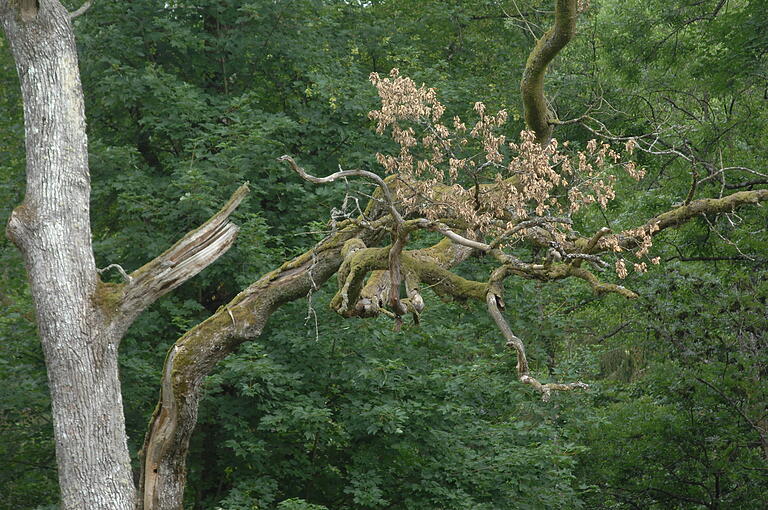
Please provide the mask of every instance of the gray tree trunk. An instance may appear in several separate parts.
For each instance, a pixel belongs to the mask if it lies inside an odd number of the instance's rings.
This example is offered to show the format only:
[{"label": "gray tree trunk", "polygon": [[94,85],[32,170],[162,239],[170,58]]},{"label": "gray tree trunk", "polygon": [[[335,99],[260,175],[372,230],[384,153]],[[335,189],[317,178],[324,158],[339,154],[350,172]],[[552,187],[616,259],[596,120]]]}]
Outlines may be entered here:
[{"label": "gray tree trunk", "polygon": [[7,234],[23,254],[36,309],[37,323],[48,369],[62,506],[64,510],[133,509],[135,496],[126,438],[117,360],[118,339],[105,325],[107,318],[100,310],[95,297],[99,281],[92,252],[89,213],[90,187],[85,119],[76,48],[68,13],[58,1],[0,0],[0,21],[15,58],[24,104],[27,162],[27,187],[24,202],[14,210],[7,227]]},{"label": "gray tree trunk", "polygon": [[[138,500],[134,486],[126,437],[118,365],[118,345],[127,328],[146,307],[218,259],[233,244],[239,229],[228,218],[248,193],[248,185],[241,186],[219,212],[200,227],[188,233],[171,248],[126,277],[126,284],[104,284],[99,279],[92,250],[89,211],[90,183],[84,109],[75,41],[68,11],[56,0],[0,0],[0,23],[10,44],[20,79],[24,109],[27,162],[27,187],[24,202],[13,211],[6,232],[23,254],[36,311],[39,334],[45,356],[51,394],[59,480],[63,510],[134,510]],[[172,492],[179,497],[152,508],[180,508],[184,478],[185,449],[177,455],[182,466],[172,479],[163,478],[152,486],[161,494]]]}]

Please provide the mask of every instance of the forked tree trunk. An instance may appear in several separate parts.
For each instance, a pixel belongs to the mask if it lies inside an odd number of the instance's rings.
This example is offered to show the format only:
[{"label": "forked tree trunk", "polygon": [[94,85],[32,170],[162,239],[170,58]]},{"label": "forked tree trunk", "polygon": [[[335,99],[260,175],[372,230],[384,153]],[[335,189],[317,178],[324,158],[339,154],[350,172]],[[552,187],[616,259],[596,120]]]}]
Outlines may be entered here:
[{"label": "forked tree trunk", "polygon": [[16,61],[24,105],[27,163],[27,187],[24,202],[13,211],[6,232],[23,254],[36,308],[37,323],[46,361],[51,394],[55,442],[63,509],[128,510],[134,507],[135,494],[126,439],[117,361],[118,338],[105,325],[107,319],[94,299],[99,283],[92,250],[89,217],[89,196],[90,192],[84,110],[75,43],[68,13],[58,1],[0,0],[0,20]]}]

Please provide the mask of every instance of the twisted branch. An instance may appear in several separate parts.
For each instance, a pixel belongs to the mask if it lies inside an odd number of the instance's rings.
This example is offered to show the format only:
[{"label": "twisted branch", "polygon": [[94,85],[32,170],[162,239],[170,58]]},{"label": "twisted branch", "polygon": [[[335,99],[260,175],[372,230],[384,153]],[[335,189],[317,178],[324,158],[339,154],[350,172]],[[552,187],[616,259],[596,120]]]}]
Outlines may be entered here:
[{"label": "twisted branch", "polygon": [[395,206],[392,194],[386,182],[379,176],[372,172],[357,169],[353,170],[341,170],[323,178],[313,176],[307,173],[303,168],[299,166],[291,156],[287,155],[283,155],[276,160],[287,162],[296,173],[305,180],[318,184],[330,183],[342,178],[354,176],[363,177],[376,183],[380,188],[384,195],[386,203],[393,218],[399,226],[405,222]]},{"label": "twisted branch", "polygon": [[546,145],[551,138],[555,116],[548,105],[544,93],[544,77],[548,65],[560,51],[568,44],[575,32],[577,13],[577,0],[557,0],[555,10],[555,22],[551,29],[538,41],[528,58],[521,83],[521,92],[524,105],[526,125],[535,133],[537,142],[542,145]]}]

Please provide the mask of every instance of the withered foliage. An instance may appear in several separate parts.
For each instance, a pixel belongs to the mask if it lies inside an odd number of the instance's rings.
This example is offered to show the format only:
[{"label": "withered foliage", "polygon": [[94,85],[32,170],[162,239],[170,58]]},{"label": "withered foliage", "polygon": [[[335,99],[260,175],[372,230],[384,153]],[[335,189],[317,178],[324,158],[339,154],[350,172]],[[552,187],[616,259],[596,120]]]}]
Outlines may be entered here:
[{"label": "withered foliage", "polygon": [[[584,150],[572,150],[567,142],[561,144],[554,138],[546,145],[538,144],[532,131],[522,131],[517,142],[508,140],[503,131],[509,117],[506,109],[490,115],[482,102],[476,102],[473,109],[477,119],[470,128],[458,115],[446,122],[443,118],[446,110],[439,100],[435,89],[417,84],[394,68],[386,78],[374,72],[370,77],[381,99],[381,109],[370,112],[369,117],[375,121],[377,134],[389,134],[399,146],[399,152],[390,155],[377,153],[376,157],[387,173],[395,174],[402,185],[395,186],[395,195],[406,216],[417,215],[463,226],[478,236],[499,237],[527,220],[538,219],[537,226],[545,226],[555,243],[563,243],[574,235],[570,222],[558,221],[547,222],[547,218],[569,218],[584,207],[595,204],[604,209],[615,196],[615,183],[618,170],[637,180],[643,179],[644,173],[630,158],[635,146],[631,139],[618,151],[607,143],[590,140]],[[645,258],[651,245],[651,232],[639,231],[624,232],[624,236],[642,236],[642,246],[634,252],[636,257]],[[619,252],[623,250],[617,236],[601,238],[600,249]],[[503,246],[509,246],[530,234],[524,227],[505,237]],[[622,279],[627,273],[625,263],[620,259],[616,265],[617,273]],[[643,262],[633,266],[638,270],[645,270]]]}]

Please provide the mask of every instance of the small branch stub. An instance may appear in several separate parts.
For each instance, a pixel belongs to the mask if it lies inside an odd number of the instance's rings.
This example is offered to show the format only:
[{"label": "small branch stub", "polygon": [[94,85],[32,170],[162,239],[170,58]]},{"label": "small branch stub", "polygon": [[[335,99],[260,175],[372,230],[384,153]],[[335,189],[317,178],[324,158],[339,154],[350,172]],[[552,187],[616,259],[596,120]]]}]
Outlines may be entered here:
[{"label": "small branch stub", "polygon": [[86,13],[92,6],[92,0],[88,0],[82,4],[78,9],[70,13],[69,15],[70,21]]},{"label": "small branch stub", "polygon": [[20,14],[21,18],[24,23],[28,23],[32,21],[36,18],[39,11],[39,4],[38,0],[19,0],[19,4]]},{"label": "small branch stub", "polygon": [[118,264],[113,263],[103,268],[96,270],[100,275],[107,271],[111,269],[117,269],[120,274],[129,285],[133,282],[133,278],[127,274],[125,270]]}]

